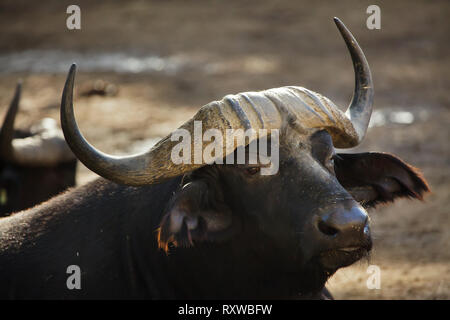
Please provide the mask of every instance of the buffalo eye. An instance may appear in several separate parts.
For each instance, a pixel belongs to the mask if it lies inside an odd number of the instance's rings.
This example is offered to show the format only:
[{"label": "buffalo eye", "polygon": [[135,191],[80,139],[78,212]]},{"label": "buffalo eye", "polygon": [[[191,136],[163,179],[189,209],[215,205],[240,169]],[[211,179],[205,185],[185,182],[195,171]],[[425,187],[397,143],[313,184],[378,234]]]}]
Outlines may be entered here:
[{"label": "buffalo eye", "polygon": [[250,175],[254,175],[258,173],[260,170],[260,168],[258,167],[249,167],[251,168],[246,168],[246,173]]},{"label": "buffalo eye", "polygon": [[336,156],[337,155],[333,154],[325,161],[325,166],[328,170],[334,174],[335,170],[335,160]]}]

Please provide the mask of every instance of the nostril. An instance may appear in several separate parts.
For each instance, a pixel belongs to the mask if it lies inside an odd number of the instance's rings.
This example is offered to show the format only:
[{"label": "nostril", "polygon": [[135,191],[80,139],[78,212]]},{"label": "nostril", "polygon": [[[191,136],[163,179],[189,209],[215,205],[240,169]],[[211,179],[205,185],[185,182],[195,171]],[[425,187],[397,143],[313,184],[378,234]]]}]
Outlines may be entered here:
[{"label": "nostril", "polygon": [[339,230],[329,225],[325,222],[323,221],[319,221],[318,225],[318,229],[324,234],[329,236],[333,236],[337,234],[339,231]]}]

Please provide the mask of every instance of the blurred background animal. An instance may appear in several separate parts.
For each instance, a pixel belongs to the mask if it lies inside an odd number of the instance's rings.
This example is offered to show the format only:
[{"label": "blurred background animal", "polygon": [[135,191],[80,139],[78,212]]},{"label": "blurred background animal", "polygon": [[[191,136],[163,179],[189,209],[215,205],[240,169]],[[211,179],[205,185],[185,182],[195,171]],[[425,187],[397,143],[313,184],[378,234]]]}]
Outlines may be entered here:
[{"label": "blurred background animal", "polygon": [[21,93],[21,84],[19,83],[5,117],[0,132],[0,217],[25,209],[42,202],[54,196],[75,185],[75,180],[77,160],[65,142],[62,132],[58,127],[55,120],[49,118],[45,118],[37,122],[27,130],[14,129],[15,119],[18,111]]}]

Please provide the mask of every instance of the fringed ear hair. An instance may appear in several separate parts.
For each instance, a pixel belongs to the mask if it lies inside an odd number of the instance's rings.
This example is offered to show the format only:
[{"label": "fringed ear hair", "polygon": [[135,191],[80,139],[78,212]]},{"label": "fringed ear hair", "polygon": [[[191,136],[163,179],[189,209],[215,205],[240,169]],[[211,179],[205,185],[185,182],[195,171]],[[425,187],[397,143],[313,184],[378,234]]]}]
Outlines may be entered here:
[{"label": "fringed ear hair", "polygon": [[158,230],[158,244],[160,248],[167,252],[169,248],[169,244],[173,244],[176,247],[191,247],[196,242],[209,240],[214,241],[219,235],[223,236],[226,231],[231,228],[232,222],[231,210],[224,204],[217,188],[212,188],[203,180],[193,180],[185,184],[173,197],[162,219],[160,227]]}]

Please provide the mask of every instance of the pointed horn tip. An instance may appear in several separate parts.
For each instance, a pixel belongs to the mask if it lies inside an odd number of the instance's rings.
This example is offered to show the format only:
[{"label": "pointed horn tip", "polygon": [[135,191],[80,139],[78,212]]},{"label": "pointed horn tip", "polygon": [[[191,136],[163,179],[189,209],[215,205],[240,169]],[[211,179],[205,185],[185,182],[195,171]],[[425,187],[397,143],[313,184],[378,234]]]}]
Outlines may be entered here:
[{"label": "pointed horn tip", "polygon": [[335,17],[333,19],[337,27],[342,34],[345,33],[349,33],[349,32],[346,26],[345,25],[339,18]]},{"label": "pointed horn tip", "polygon": [[74,83],[77,66],[76,63],[73,63],[70,68],[68,73],[64,87],[63,94],[66,92],[66,89],[72,88],[73,91],[73,89]]},{"label": "pointed horn tip", "polygon": [[343,25],[343,23],[338,17],[334,17],[333,20],[334,21],[336,25],[341,26],[339,25]]},{"label": "pointed horn tip", "polygon": [[72,64],[69,70],[69,77],[72,78],[74,77],[77,69],[77,65],[76,63],[72,63]]},{"label": "pointed horn tip", "polygon": [[[75,79],[76,70],[77,66],[74,62],[70,68],[64,86],[62,94],[62,99],[60,113],[61,124],[62,124],[64,123],[63,118],[66,113],[66,109],[70,107],[72,99]],[[65,135],[65,133],[64,126],[62,125],[62,128]]]}]

